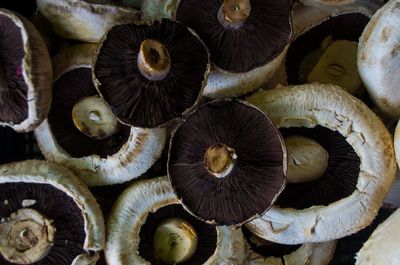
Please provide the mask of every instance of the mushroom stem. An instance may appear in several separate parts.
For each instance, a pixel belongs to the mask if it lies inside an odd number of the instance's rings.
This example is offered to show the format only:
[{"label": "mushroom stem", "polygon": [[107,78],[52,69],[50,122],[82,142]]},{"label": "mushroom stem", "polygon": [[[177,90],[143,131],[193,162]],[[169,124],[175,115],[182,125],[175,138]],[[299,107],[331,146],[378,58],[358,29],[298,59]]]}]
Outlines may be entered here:
[{"label": "mushroom stem", "polygon": [[224,1],[219,10],[218,15],[218,19],[221,24],[225,27],[232,28],[240,28],[243,24],[245,20],[249,17],[251,11],[251,7],[250,0],[224,0]]},{"label": "mushroom stem", "polygon": [[179,264],[184,262],[191,258],[196,251],[197,247],[198,239],[197,234],[193,227],[186,221],[182,219],[178,218],[169,218],[160,223],[157,228],[154,235],[154,251],[156,258],[166,264]]},{"label": "mushroom stem", "polygon": [[217,144],[209,147],[206,151],[204,157],[204,164],[210,173],[211,173],[218,178],[222,178],[229,174],[233,168],[234,162],[237,158],[235,151],[231,148],[223,144]]},{"label": "mushroom stem", "polygon": [[155,40],[149,39],[145,39],[141,44],[140,49],[137,60],[137,64],[140,71],[143,76],[150,80],[155,81],[164,79],[169,73],[171,68],[171,60],[170,55],[166,47],[161,43]]},{"label": "mushroom stem", "polygon": [[320,144],[313,140],[302,136],[294,135],[285,138],[285,143],[287,148],[288,158],[288,166],[287,179],[288,183],[300,183],[312,181],[317,179],[321,177],[325,172],[328,166],[329,154]]}]

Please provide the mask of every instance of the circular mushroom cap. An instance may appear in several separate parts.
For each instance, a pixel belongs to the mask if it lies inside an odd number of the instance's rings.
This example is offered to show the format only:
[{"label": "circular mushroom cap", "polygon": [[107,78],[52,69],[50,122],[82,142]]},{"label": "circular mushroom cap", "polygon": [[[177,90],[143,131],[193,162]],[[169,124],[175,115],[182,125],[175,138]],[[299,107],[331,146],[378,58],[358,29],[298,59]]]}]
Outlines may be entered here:
[{"label": "circular mushroom cap", "polygon": [[41,123],[47,114],[51,103],[51,91],[52,69],[48,52],[45,44],[40,35],[30,21],[10,11],[4,9],[0,9],[0,59],[2,62],[0,66],[0,126],[9,126],[19,132],[26,132],[32,130]]},{"label": "circular mushroom cap", "polygon": [[358,66],[360,75],[364,82],[371,98],[378,107],[387,115],[398,118],[400,117],[400,93],[398,93],[398,89],[400,82],[400,46],[399,42],[400,34],[399,26],[400,22],[400,1],[391,0],[387,3],[379,10],[374,15],[366,27],[360,39],[358,53]]},{"label": "circular mushroom cap", "polygon": [[[185,118],[185,122],[177,128],[171,139],[168,163],[168,175],[178,197],[190,212],[202,220],[220,225],[238,225],[256,217],[269,209],[284,187],[286,170],[286,151],[281,137],[278,130],[264,114],[256,108],[243,102],[228,100],[221,100],[205,104]],[[209,152],[223,148],[227,148],[228,152]],[[208,161],[215,161],[214,166],[209,165]]]},{"label": "circular mushroom cap", "polygon": [[[115,26],[104,37],[99,49],[93,72],[97,89],[119,120],[123,123],[139,127],[150,128],[164,125],[171,120],[179,117],[195,105],[200,98],[202,90],[205,85],[209,69],[208,55],[207,48],[191,30],[179,23],[166,20],[160,22],[142,22],[142,24],[130,24]],[[170,69],[163,74],[161,78],[151,80],[150,76],[143,74],[146,69],[159,70],[157,66],[162,66],[162,70],[169,64],[163,63],[165,56],[169,57]],[[147,45],[152,45],[147,49]]]},{"label": "circular mushroom cap", "polygon": [[[354,150],[360,162],[357,170],[345,165],[341,170],[342,164],[350,163],[354,158],[348,156],[347,151],[342,155],[345,159],[332,170],[338,170],[339,176],[346,176],[354,170],[359,172],[354,189],[350,195],[326,205],[312,205],[305,208],[277,207],[273,207],[260,218],[251,222],[247,225],[253,233],[268,240],[288,244],[327,241],[339,238],[354,233],[368,225],[374,218],[393,182],[396,171],[396,166],[391,136],[377,116],[360,101],[339,88],[331,85],[309,84],[299,86],[282,88],[259,92],[246,99],[260,108],[268,114],[276,126],[280,128],[300,127],[313,128],[317,126],[327,128],[324,130],[341,134],[345,140]],[[295,185],[292,190],[297,190]],[[282,193],[280,199],[284,198]],[[302,198],[301,193],[298,200]]]},{"label": "circular mushroom cap", "polygon": [[[6,229],[8,224],[14,224],[14,230],[26,226],[32,229],[45,218],[48,226],[54,226],[54,242],[46,256],[35,264],[53,264],[55,259],[59,264],[74,264],[78,260],[83,262],[78,264],[93,264],[98,257],[97,252],[103,249],[105,242],[105,233],[104,220],[100,209],[94,197],[83,183],[70,171],[58,165],[42,161],[36,161],[32,160],[4,165],[0,166],[0,219],[7,221],[0,224],[0,229]],[[11,221],[27,215],[33,220],[23,223],[19,222],[13,223]],[[4,238],[0,238],[0,253],[4,244]],[[0,264],[11,264],[4,260],[0,254]],[[30,232],[26,235],[29,239]]]},{"label": "circular mushroom cap", "polygon": [[292,33],[291,26],[291,10],[292,4],[290,0],[283,0],[279,1],[269,0],[252,0],[248,1],[251,7],[250,15],[238,26],[224,26],[218,18],[222,8],[231,2],[235,2],[234,9],[242,3],[247,1],[232,1],[212,0],[206,1],[186,0],[180,2],[176,12],[176,19],[186,25],[194,29],[206,44],[210,50],[211,60],[218,68],[233,72],[246,72],[263,65],[267,64],[281,53],[289,41]]},{"label": "circular mushroom cap", "polygon": [[[124,191],[117,200],[109,217],[107,225],[107,240],[105,254],[107,261],[115,265],[138,264],[162,264],[155,261],[149,261],[154,259],[154,254],[150,248],[149,244],[157,225],[162,221],[170,217],[169,214],[178,212],[193,225],[194,229],[199,229],[198,235],[199,237],[198,246],[200,249],[194,254],[193,258],[182,264],[191,265],[203,264],[207,265],[218,264],[242,264],[244,257],[244,246],[243,235],[240,230],[234,230],[230,227],[223,226],[218,227],[203,223],[188,215],[180,208],[179,201],[174,193],[170,183],[166,176],[154,179],[142,181],[134,184]],[[202,238],[203,233],[209,236],[211,231],[216,231],[217,239],[207,238]],[[212,244],[216,244],[214,253],[208,253]],[[151,222],[147,224],[152,215],[156,215],[155,221]],[[206,251],[207,255],[202,254],[201,251]],[[161,215],[157,213],[162,211]]]}]

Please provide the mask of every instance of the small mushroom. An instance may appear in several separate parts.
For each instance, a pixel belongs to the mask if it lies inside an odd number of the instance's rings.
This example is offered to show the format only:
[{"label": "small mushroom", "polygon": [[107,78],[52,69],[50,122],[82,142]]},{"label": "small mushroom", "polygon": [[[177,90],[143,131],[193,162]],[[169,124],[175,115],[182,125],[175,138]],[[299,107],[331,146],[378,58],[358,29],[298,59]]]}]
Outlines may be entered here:
[{"label": "small mushroom", "polygon": [[201,222],[186,212],[180,204],[166,176],[139,182],[132,185],[121,194],[114,206],[107,223],[107,240],[105,254],[107,262],[114,265],[139,264],[149,265],[182,264],[187,265],[242,264],[244,257],[244,244],[243,235],[240,230],[234,230],[230,227],[224,226],[219,227]]},{"label": "small mushroom", "polygon": [[[362,102],[338,87],[331,85],[307,84],[291,87],[281,88],[257,93],[247,98],[249,102],[262,109],[286,137],[290,135],[298,135],[316,140],[328,153],[328,166],[323,175],[312,181],[307,177],[304,182],[288,184],[273,207],[260,218],[254,220],[246,225],[254,234],[265,239],[285,244],[298,244],[306,242],[317,242],[333,240],[356,232],[370,224],[390,189],[395,177],[397,168],[395,163],[393,146],[390,134],[376,115],[366,106]],[[288,151],[289,160],[294,158]],[[303,168],[308,171],[308,167]]]},{"label": "small mushroom", "polygon": [[[85,265],[94,264],[105,244],[105,230],[103,217],[100,208],[86,186],[70,171],[58,165],[42,161],[31,161],[7,164],[0,166],[0,226],[0,263],[4,265],[21,264],[52,265],[50,264],[65,265],[76,264]],[[26,200],[32,203],[25,204]]]},{"label": "small mushroom", "polygon": [[27,132],[32,130],[41,123],[46,116],[50,107],[51,101],[51,93],[52,69],[49,55],[44,42],[40,35],[32,24],[28,20],[23,17],[5,9],[0,9],[0,100],[0,126],[9,126],[18,132]]},{"label": "small mushroom", "polygon": [[167,168],[168,175],[178,197],[186,209],[198,218],[207,222],[222,225],[233,225],[238,226],[262,214],[269,209],[285,186],[286,166],[286,150],[279,132],[266,115],[256,108],[241,101],[225,100],[218,100],[203,105],[186,117],[184,122],[176,129],[171,138]]},{"label": "small mushroom", "polygon": [[46,159],[65,165],[69,168],[86,183],[91,186],[106,185],[124,182],[140,176],[149,169],[160,156],[166,140],[166,129],[144,129],[126,126],[119,123],[105,102],[99,96],[92,81],[91,62],[96,50],[96,45],[90,44],[81,44],[68,48],[54,58],[55,79],[53,87],[53,103],[47,119],[37,128],[35,132],[39,147]]},{"label": "small mushroom", "polygon": [[400,23],[400,1],[393,0],[388,2],[380,9],[374,15],[366,27],[360,39],[358,53],[358,66],[361,77],[365,84],[369,94],[374,103],[387,115],[396,118],[400,118],[400,97],[398,91],[398,86],[400,82],[400,48],[399,39],[400,35],[398,26]]}]

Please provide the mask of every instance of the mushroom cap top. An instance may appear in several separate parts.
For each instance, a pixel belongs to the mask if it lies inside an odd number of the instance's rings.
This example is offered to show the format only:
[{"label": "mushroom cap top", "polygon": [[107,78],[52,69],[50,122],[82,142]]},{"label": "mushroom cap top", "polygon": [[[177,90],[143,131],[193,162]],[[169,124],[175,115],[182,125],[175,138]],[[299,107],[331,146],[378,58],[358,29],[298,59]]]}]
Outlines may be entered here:
[{"label": "mushroom cap top", "polygon": [[400,34],[400,0],[391,0],[376,12],[364,30],[359,42],[357,61],[360,75],[366,87],[371,98],[374,102],[386,115],[397,118],[400,118],[400,94],[398,90],[400,82],[400,46],[399,42]]},{"label": "mushroom cap top", "polygon": [[286,208],[273,207],[261,217],[246,225],[256,235],[271,241],[287,244],[295,244],[307,242],[316,242],[333,240],[354,233],[368,225],[376,215],[394,180],[397,169],[391,135],[380,120],[366,105],[337,86],[314,83],[259,92],[246,99],[267,113],[278,128],[299,127],[313,128],[318,125],[326,127],[343,135],[359,157],[361,162],[359,175],[355,191],[349,196],[326,206],[317,205],[301,210]]},{"label": "mushroom cap top", "polygon": [[398,208],[391,216],[378,226],[369,238],[364,244],[360,251],[357,253],[355,265],[363,265],[386,264],[397,264],[400,259],[400,211]]},{"label": "mushroom cap top", "polygon": [[[150,265],[150,262],[143,259],[138,251],[139,247],[140,238],[139,234],[141,226],[145,223],[148,215],[167,205],[179,204],[179,200],[174,193],[171,185],[166,176],[138,182],[127,188],[119,197],[114,205],[107,223],[107,241],[105,251],[105,255],[108,262],[115,265],[138,264]],[[244,259],[244,241],[242,232],[239,230],[234,230],[230,227],[224,226],[216,227],[217,231],[217,246],[213,255],[204,263],[205,265],[220,264],[241,264]]]}]

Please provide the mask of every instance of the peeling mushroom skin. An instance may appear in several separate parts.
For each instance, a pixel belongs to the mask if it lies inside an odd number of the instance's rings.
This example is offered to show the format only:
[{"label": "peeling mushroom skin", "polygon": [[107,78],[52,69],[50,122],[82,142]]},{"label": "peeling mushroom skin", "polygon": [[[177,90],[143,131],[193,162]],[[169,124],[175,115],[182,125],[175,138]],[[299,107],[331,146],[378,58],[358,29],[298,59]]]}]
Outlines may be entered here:
[{"label": "peeling mushroom skin", "polygon": [[0,53],[1,58],[0,69],[0,126],[7,126],[11,127],[18,132],[27,132],[32,130],[41,123],[46,116],[50,107],[51,101],[51,92],[52,70],[50,59],[45,43],[33,25],[28,20],[21,16],[4,9],[0,9],[0,27],[4,27],[1,34]]},{"label": "peeling mushroom skin", "polygon": [[374,15],[366,27],[360,39],[357,58],[360,75],[366,87],[371,98],[374,102],[386,115],[396,118],[400,118],[400,93],[398,93],[398,89],[400,82],[400,45],[399,41],[400,35],[399,27],[400,21],[400,1],[393,0],[388,2],[380,9]]},{"label": "peeling mushroom skin", "polygon": [[298,86],[282,88],[268,91],[262,91],[247,98],[247,100],[267,113],[278,128],[300,127],[313,128],[319,125],[343,135],[346,141],[354,150],[360,160],[359,173],[355,190],[348,196],[327,205],[315,205],[311,207],[296,209],[289,207],[273,207],[261,217],[247,224],[248,228],[256,235],[271,241],[287,244],[295,244],[307,242],[317,242],[333,240],[354,233],[368,225],[376,215],[394,180],[397,170],[391,136],[377,116],[360,101],[339,88],[332,85],[308,84]]}]

